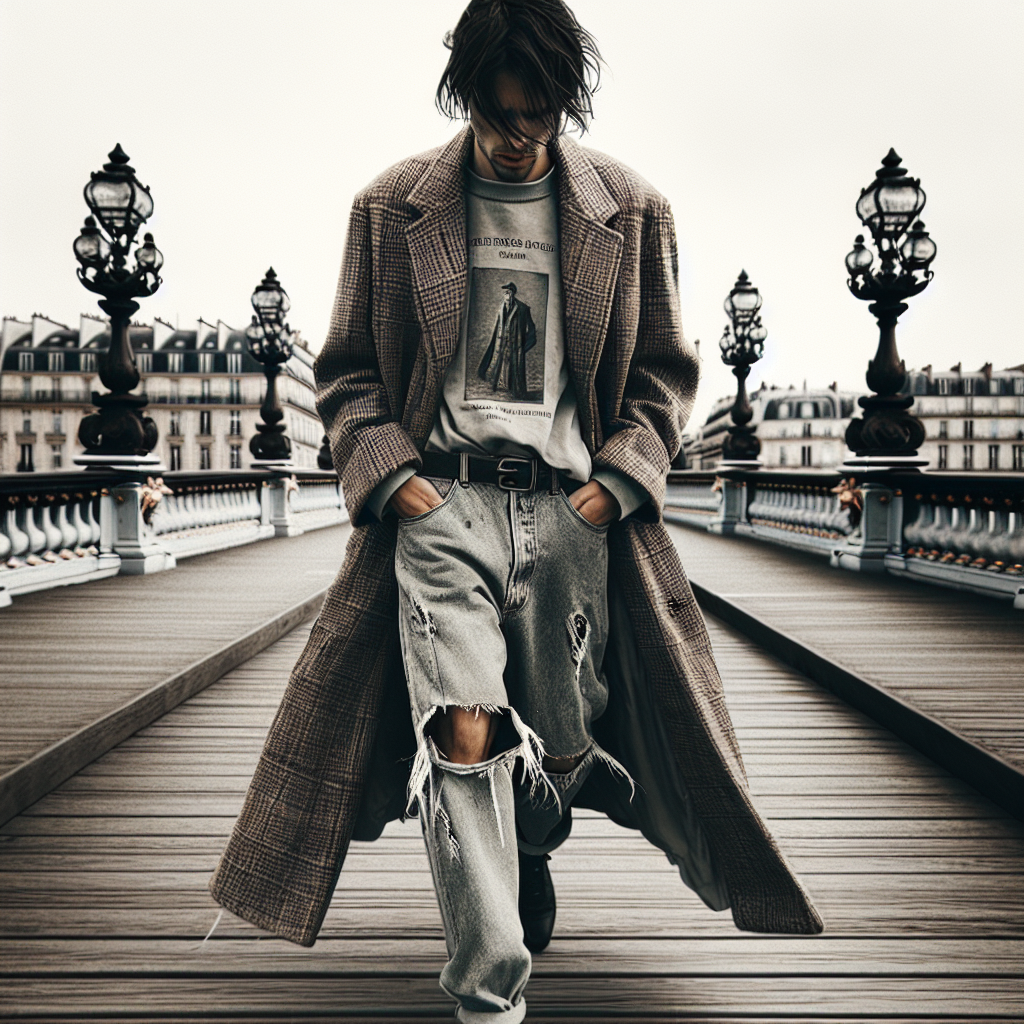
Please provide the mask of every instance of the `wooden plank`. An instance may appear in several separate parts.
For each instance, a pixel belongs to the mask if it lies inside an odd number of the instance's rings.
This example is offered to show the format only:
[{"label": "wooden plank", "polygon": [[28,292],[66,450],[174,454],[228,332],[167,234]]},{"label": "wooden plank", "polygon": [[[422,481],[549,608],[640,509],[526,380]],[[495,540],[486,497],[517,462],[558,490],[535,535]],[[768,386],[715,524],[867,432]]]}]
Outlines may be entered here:
[{"label": "wooden plank", "polygon": [[[555,938],[543,955],[536,958],[533,976],[625,974],[707,975],[819,975],[823,973],[908,977],[946,975],[991,977],[1024,973],[1021,943],[1003,939],[849,939],[787,938],[739,935],[728,938],[677,939]],[[227,939],[215,937],[208,941],[155,939],[146,943],[122,939],[50,940],[43,946],[36,940],[0,939],[0,977],[151,973],[174,975],[268,974],[283,975],[295,972],[338,977],[389,970],[389,964],[400,963],[404,974],[438,974],[447,959],[443,939],[323,939],[308,950],[280,940]]]},{"label": "wooden plank", "polygon": [[[684,1005],[688,1016],[774,1012],[860,1015],[931,1014],[967,1019],[985,1014],[1019,1020],[1024,1011],[1024,993],[1017,979],[932,977],[926,978],[830,977],[826,984],[809,985],[805,978],[751,977],[738,986],[732,977],[659,977],[656,986],[647,977],[623,976],[535,977],[527,988],[526,999],[532,1015],[632,1015],[639,1006],[648,1014],[676,1013]],[[156,1005],[195,1010],[204,1015],[212,1003],[227,1013],[261,1016],[269,1012],[290,1013],[294,1018],[351,1013],[385,1016],[390,1012],[433,1012],[451,1015],[453,1004],[438,988],[435,976],[386,975],[365,977],[261,977],[176,979],[135,975],[127,985],[122,978],[3,979],[0,991],[9,1016],[63,1012],[72,1004],[77,1014],[116,1015],[145,1012]]]}]

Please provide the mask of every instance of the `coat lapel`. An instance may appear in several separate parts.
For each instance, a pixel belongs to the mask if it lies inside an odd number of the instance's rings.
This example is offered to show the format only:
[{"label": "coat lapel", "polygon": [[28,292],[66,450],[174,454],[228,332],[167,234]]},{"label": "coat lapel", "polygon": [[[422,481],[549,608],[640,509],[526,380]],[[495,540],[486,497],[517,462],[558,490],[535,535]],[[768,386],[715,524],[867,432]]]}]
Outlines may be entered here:
[{"label": "coat lapel", "polygon": [[559,167],[560,248],[564,309],[566,353],[577,398],[585,438],[593,450],[602,443],[594,384],[594,380],[608,327],[622,257],[623,235],[606,225],[619,211],[619,206],[575,141],[563,134],[553,144],[553,155]]},{"label": "coat lapel", "polygon": [[463,173],[472,140],[471,130],[467,126],[442,149],[409,194],[407,202],[422,214],[405,228],[418,317],[431,373],[442,377],[454,354],[458,343],[460,320],[466,285],[466,223]]}]

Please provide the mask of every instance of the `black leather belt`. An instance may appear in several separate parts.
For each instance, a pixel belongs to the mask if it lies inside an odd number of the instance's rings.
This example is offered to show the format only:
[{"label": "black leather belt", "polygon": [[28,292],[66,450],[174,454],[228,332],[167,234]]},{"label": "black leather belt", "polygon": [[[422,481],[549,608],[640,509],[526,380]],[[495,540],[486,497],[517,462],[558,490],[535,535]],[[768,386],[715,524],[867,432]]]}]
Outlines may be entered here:
[{"label": "black leather belt", "polygon": [[556,495],[560,490],[569,495],[583,485],[566,474],[548,465],[541,459],[515,456],[489,457],[458,453],[426,452],[423,456],[422,475],[453,479],[467,487],[471,482],[493,484],[506,491],[529,493],[544,490]]}]

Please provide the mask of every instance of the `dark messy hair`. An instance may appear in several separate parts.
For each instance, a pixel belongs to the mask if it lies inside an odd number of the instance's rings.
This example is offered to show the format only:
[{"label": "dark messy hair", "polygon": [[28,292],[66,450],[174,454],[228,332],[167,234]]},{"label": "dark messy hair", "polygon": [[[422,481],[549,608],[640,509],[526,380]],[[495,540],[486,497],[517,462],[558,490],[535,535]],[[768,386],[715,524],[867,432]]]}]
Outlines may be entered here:
[{"label": "dark messy hair", "polygon": [[501,108],[496,97],[495,78],[505,72],[521,82],[530,111],[545,119],[553,133],[560,129],[563,117],[584,132],[592,115],[592,97],[598,86],[601,58],[594,38],[582,27],[563,0],[471,0],[454,30],[446,34],[444,44],[452,51],[436,92],[436,107],[450,118],[468,118],[471,102],[483,117],[507,139],[523,134]]}]

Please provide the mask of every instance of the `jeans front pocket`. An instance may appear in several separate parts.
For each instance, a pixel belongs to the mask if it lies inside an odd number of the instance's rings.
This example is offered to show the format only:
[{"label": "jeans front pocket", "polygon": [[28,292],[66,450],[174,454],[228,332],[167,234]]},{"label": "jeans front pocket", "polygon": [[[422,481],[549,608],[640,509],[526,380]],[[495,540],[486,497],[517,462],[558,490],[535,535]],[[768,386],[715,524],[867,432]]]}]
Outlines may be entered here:
[{"label": "jeans front pocket", "polygon": [[586,519],[573,505],[564,491],[560,491],[559,495],[565,508],[573,520],[593,532],[599,534],[605,534],[610,527],[611,523],[600,525],[595,524]]},{"label": "jeans front pocket", "polygon": [[424,522],[432,518],[443,509],[452,504],[458,491],[462,490],[457,481],[451,481],[451,485],[439,504],[433,507],[425,512],[413,517],[401,518],[398,521],[399,527],[417,524]]}]

